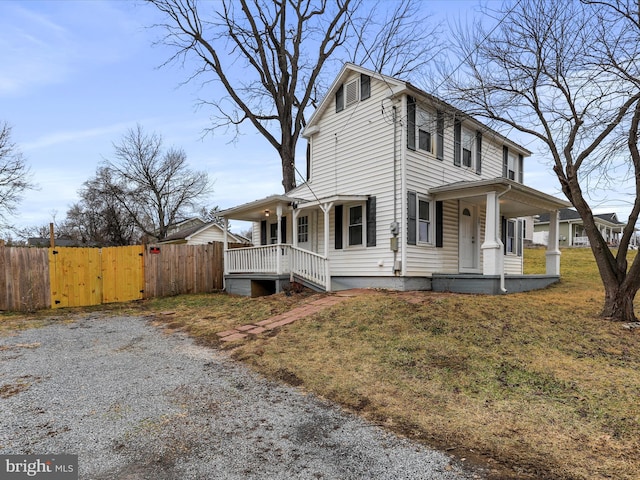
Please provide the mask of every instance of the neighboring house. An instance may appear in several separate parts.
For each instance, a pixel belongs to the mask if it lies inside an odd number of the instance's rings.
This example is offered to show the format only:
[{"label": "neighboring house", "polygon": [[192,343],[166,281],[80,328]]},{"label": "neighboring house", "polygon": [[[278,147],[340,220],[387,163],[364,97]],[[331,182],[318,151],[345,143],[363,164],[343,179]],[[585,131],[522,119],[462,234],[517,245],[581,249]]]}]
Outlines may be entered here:
[{"label": "neighboring house", "polygon": [[[69,238],[54,238],[54,245],[60,247],[80,247],[95,246],[81,243],[83,242]],[[44,237],[29,237],[27,241],[27,246],[42,247],[50,247],[51,243],[50,238]]]},{"label": "neighboring house", "polygon": [[[583,222],[577,210],[566,208],[559,211],[559,245],[571,247],[586,247],[590,245],[588,237],[586,235]],[[605,214],[594,214],[594,220],[604,240],[611,246],[618,246],[625,224],[619,221],[615,213],[607,213]],[[534,230],[534,243],[546,245],[549,229],[549,214],[545,213],[540,215],[535,219]]]},{"label": "neighboring house", "polygon": [[[204,223],[192,222],[192,226],[183,229],[169,235],[157,243],[164,244],[182,244],[197,245],[206,244],[214,242],[223,242],[225,238],[224,230],[222,226],[215,222]],[[251,242],[243,236],[227,232],[227,242],[239,244],[250,244]]]},{"label": "neighboring house", "polygon": [[[523,235],[533,228],[523,218],[546,213],[557,219],[557,211],[570,203],[523,185],[524,160],[531,152],[446,103],[404,81],[384,76],[351,64],[345,65],[307,124],[302,136],[308,140],[307,181],[285,195],[275,195],[219,212],[225,220],[253,221],[254,247],[225,251],[225,289],[232,293],[256,295],[281,291],[291,279],[323,291],[363,287],[403,290],[427,290],[496,293],[522,291],[543,287],[559,279],[560,253],[556,240],[547,247],[547,275],[523,275]],[[557,238],[557,222],[552,224],[551,238]]]}]

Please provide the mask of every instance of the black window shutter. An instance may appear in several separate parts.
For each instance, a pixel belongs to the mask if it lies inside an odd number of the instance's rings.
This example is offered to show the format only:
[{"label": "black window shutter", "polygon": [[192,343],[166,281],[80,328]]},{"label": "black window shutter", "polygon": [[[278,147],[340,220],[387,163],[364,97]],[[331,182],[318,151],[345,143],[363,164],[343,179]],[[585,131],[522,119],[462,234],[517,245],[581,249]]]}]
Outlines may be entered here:
[{"label": "black window shutter", "polygon": [[267,239],[267,222],[266,220],[262,220],[260,226],[260,245],[266,245],[268,244]]},{"label": "black window shutter", "polygon": [[482,133],[481,131],[477,131],[476,138],[476,173],[481,175],[482,171]]},{"label": "black window shutter", "polygon": [[366,207],[367,229],[367,247],[372,247],[376,246],[376,196],[370,196],[367,200]]},{"label": "black window shutter", "polygon": [[407,148],[415,151],[416,145],[416,105],[415,98],[407,95]]},{"label": "black window shutter", "polygon": [[407,243],[411,245],[417,245],[417,232],[416,201],[416,193],[410,191],[407,195],[407,199],[408,203],[407,206]]},{"label": "black window shutter", "polygon": [[518,179],[519,183],[523,183],[523,155],[519,155],[518,160]]},{"label": "black window shutter", "polygon": [[284,217],[281,217],[281,243],[286,243],[286,235],[287,231],[286,226],[287,225],[286,221],[286,217],[282,216]]},{"label": "black window shutter", "polygon": [[436,209],[435,214],[436,214],[435,225],[436,230],[435,231],[435,235],[436,247],[443,247],[443,201],[436,201],[435,205]]},{"label": "black window shutter", "polygon": [[437,131],[436,140],[436,158],[439,160],[444,160],[444,112],[441,111],[437,111],[437,119],[436,123],[437,123],[436,127]]},{"label": "black window shutter", "polygon": [[507,220],[503,215],[501,218],[501,240],[503,244],[504,253],[506,254],[507,252]]},{"label": "black window shutter", "polygon": [[361,74],[361,83],[360,87],[361,99],[362,100],[368,99],[370,96],[370,76],[363,74]]},{"label": "black window shutter", "polygon": [[503,176],[504,178],[508,178],[508,148],[507,146],[503,146]]},{"label": "black window shutter", "polygon": [[460,120],[455,120],[454,123],[454,166],[461,166],[461,140],[462,126]]},{"label": "black window shutter", "polygon": [[335,102],[336,112],[341,112],[344,108],[344,87],[342,84],[337,91],[335,95]]},{"label": "black window shutter", "polygon": [[335,249],[342,249],[343,239],[343,205],[338,205],[334,207],[335,225]]},{"label": "black window shutter", "polygon": [[524,235],[523,220],[518,220],[517,225],[517,240],[516,238],[517,246],[517,255],[522,257],[523,253],[523,245]]}]

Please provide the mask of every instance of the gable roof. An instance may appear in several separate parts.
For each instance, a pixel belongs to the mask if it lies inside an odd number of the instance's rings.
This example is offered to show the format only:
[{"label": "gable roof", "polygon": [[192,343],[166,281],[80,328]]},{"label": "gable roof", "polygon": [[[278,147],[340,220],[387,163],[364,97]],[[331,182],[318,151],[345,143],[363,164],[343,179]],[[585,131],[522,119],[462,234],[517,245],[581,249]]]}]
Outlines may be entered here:
[{"label": "gable roof", "polygon": [[[583,222],[578,212],[571,208],[566,208],[559,210],[559,222],[571,222],[569,221]],[[603,214],[594,214],[594,218],[613,225],[625,225],[625,223],[618,221],[616,213],[607,213]],[[545,223],[549,223],[550,217],[550,213],[546,213],[539,215],[535,222],[540,224]]]},{"label": "gable roof", "polygon": [[[174,242],[178,240],[189,240],[191,237],[211,228],[218,229],[222,233],[224,233],[224,228],[214,221],[211,222],[195,225],[181,230],[170,235],[158,242],[159,243],[163,243]],[[227,233],[231,240],[236,243],[249,243],[245,237],[228,232]]]},{"label": "gable roof", "polygon": [[503,143],[527,156],[531,156],[531,151],[504,136],[463,111],[406,81],[378,73],[352,63],[345,63],[316,110],[314,111],[302,133],[303,137],[308,138],[316,132],[318,128],[317,123],[327,109],[334,105],[335,94],[348,76],[353,72],[367,75],[374,79],[386,83],[389,89],[387,99],[394,99],[403,94],[414,96],[438,109],[450,112],[455,116],[472,123],[476,128],[494,136]]}]

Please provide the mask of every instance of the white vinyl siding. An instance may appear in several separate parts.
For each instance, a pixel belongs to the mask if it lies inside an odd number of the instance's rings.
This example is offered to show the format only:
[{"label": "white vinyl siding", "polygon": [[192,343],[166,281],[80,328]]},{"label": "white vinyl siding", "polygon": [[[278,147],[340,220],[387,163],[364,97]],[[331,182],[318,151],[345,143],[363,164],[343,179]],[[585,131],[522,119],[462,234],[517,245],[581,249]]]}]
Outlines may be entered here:
[{"label": "white vinyl siding", "polygon": [[[382,99],[388,96],[388,84],[370,77],[370,99],[357,102],[341,112],[336,112],[334,108],[326,108],[319,119],[320,129],[311,138],[312,157],[310,181],[289,193],[293,197],[305,199],[310,201],[342,195],[376,196],[376,246],[366,246],[366,210],[363,202],[362,244],[349,246],[348,230],[344,230],[349,218],[349,208],[353,203],[343,204],[343,248],[335,250],[335,206],[342,203],[334,203],[330,211],[329,226],[329,250],[332,276],[392,276],[393,254],[389,247],[390,237],[389,226],[393,220],[393,186],[388,179],[393,179],[393,124],[388,121],[391,114],[390,103],[383,112],[380,107]],[[313,227],[317,233],[317,252],[324,255],[324,214],[319,208],[313,211],[318,215]],[[353,81],[361,82],[361,74],[354,72],[342,81],[345,86]],[[398,147],[402,136],[398,125]]]},{"label": "white vinyl siding", "polygon": [[[428,197],[431,188],[459,181],[474,181],[501,177],[503,173],[503,140],[485,131],[482,137],[482,171],[475,173],[477,143],[470,144],[472,168],[462,168],[453,164],[454,137],[453,114],[445,109],[439,117],[435,106],[418,102],[416,107],[415,150],[407,149],[407,127],[403,117],[406,112],[406,95],[390,99],[390,89],[395,87],[372,76],[370,83],[370,100],[357,102],[338,113],[331,104],[320,113],[315,123],[317,130],[311,137],[311,179],[288,194],[309,201],[349,195],[375,196],[377,201],[376,220],[376,247],[366,247],[366,224],[362,229],[363,243],[362,247],[349,247],[349,235],[345,230],[351,204],[337,201],[332,204],[329,221],[329,252],[331,273],[335,276],[392,276],[394,255],[390,248],[391,235],[389,227],[395,219],[400,224],[398,260],[407,276],[428,276],[434,273],[458,273],[459,218],[457,201],[443,201],[443,246],[436,248],[435,199]],[[420,192],[430,203],[430,244],[407,245],[407,191]],[[309,224],[316,252],[324,255],[324,215],[320,208],[309,208],[315,217]],[[335,205],[343,206],[342,249],[335,249]],[[341,80],[346,100],[346,85],[360,79],[360,74],[354,71]],[[431,124],[430,140],[424,136],[421,142],[418,124]],[[461,126],[476,137],[477,125],[465,119]],[[395,173],[394,167],[394,105],[398,116],[396,126]],[[481,231],[484,227],[485,210],[481,207],[478,211]],[[394,216],[394,177],[397,196]],[[426,113],[429,120],[421,117],[421,110]],[[437,123],[444,126],[440,135]],[[430,150],[420,148],[430,143]],[[483,260],[480,252],[479,266]]]}]

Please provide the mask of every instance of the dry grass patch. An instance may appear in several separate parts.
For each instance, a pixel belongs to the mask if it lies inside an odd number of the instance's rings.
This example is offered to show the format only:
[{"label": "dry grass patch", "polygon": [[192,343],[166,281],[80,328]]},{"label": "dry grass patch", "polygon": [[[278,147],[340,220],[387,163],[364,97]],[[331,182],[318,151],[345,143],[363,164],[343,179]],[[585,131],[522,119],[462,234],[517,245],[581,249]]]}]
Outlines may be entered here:
[{"label": "dry grass patch", "polygon": [[[392,430],[469,459],[476,455],[492,468],[492,479],[637,479],[640,468],[640,407],[640,329],[630,331],[599,317],[604,293],[589,249],[563,250],[561,282],[543,291],[501,296],[377,292],[350,298],[309,318],[244,343],[223,346],[260,372],[331,399]],[[180,296],[115,307],[115,313],[146,315],[171,328],[184,330],[205,343],[220,345],[215,333],[262,320],[309,302],[322,295],[305,293],[251,299],[220,294]],[[544,273],[545,250],[526,250],[526,273]],[[15,321],[2,314],[0,325]]]},{"label": "dry grass patch", "polygon": [[481,455],[495,467],[494,478],[600,479],[636,479],[640,464],[637,453],[640,442],[640,409],[636,406],[640,390],[640,335],[598,318],[603,294],[587,250],[564,251],[565,269],[577,261],[576,272],[567,275],[561,284],[544,291],[496,297],[416,293],[411,296],[389,292],[354,298],[292,326],[278,335],[243,344],[233,352],[236,357],[277,378],[294,377],[309,390],[336,401],[392,429],[465,457],[472,451]]}]

